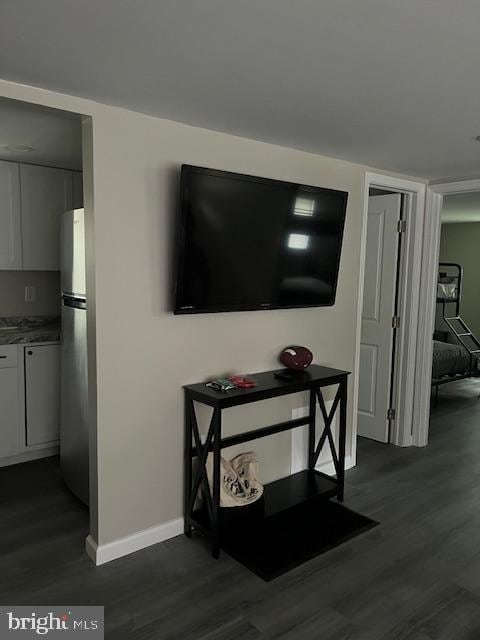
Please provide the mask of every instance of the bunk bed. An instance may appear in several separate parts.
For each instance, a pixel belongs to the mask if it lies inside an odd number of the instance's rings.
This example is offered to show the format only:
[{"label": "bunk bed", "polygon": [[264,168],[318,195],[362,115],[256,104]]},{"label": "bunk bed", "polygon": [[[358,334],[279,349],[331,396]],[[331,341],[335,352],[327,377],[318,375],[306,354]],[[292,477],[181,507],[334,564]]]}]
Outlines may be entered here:
[{"label": "bunk bed", "polygon": [[[463,270],[458,263],[440,263],[437,287],[437,304],[442,306],[442,317],[449,330],[446,334],[455,336],[458,342],[455,343],[434,339],[433,344],[432,379],[432,386],[436,390],[435,400],[437,400],[439,386],[450,382],[479,376],[480,343],[467,326],[460,315],[460,307],[462,292]],[[449,312],[452,307],[454,316]]]}]

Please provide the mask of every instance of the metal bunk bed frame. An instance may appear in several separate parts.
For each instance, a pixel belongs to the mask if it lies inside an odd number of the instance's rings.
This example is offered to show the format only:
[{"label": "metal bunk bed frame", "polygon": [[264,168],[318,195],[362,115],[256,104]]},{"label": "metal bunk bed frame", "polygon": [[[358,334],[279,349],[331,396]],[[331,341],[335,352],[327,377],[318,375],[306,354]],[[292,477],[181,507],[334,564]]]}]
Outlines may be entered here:
[{"label": "metal bunk bed frame", "polygon": [[[438,390],[440,385],[455,381],[479,376],[478,361],[480,358],[480,342],[466,324],[460,315],[460,306],[462,295],[463,269],[459,263],[439,263],[439,279],[447,277],[456,281],[456,296],[451,298],[439,297],[437,288],[437,304],[442,304],[442,313],[443,319],[451,331],[457,338],[470,355],[470,364],[468,369],[463,373],[443,376],[439,378],[432,378],[432,387],[436,388],[435,401],[435,405],[438,399]],[[455,316],[447,316],[447,304],[455,304]],[[441,272],[441,267],[454,270],[454,274],[449,276],[447,272]]]}]

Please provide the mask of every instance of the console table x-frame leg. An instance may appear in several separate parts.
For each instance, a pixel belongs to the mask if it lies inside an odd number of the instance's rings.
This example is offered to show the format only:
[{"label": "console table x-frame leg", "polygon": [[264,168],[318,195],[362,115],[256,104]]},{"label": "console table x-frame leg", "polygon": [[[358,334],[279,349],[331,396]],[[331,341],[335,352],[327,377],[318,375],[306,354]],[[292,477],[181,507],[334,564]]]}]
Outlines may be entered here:
[{"label": "console table x-frame leg", "polygon": [[[221,409],[214,408],[205,441],[202,443],[192,398],[185,397],[185,456],[184,465],[185,469],[184,486],[184,534],[191,537],[191,518],[200,488],[205,503],[210,525],[210,534],[212,542],[212,553],[215,557],[219,557],[220,491],[221,425]],[[211,492],[206,469],[207,456],[210,450],[213,450],[213,488]],[[197,457],[196,473],[192,473],[192,456],[193,448],[192,435],[195,442],[195,450]]]},{"label": "console table x-frame leg", "polygon": [[[321,387],[310,390],[308,454],[308,468],[314,472],[320,454],[327,440],[330,450],[337,477],[338,487],[337,497],[339,501],[343,501],[344,497],[345,471],[346,426],[347,380],[340,382],[330,411],[327,411]],[[323,430],[316,444],[316,411],[317,401],[325,424]],[[339,430],[338,451],[337,451],[332,430],[332,423],[339,408]]]}]

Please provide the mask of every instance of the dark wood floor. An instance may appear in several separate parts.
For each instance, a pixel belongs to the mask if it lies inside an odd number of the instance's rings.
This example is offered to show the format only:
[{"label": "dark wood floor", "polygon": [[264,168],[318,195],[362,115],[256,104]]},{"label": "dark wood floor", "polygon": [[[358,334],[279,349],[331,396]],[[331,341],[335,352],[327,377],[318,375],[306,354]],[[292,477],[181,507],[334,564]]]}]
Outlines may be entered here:
[{"label": "dark wood floor", "polygon": [[478,640],[480,636],[480,403],[480,382],[470,381],[444,387],[432,416],[430,445],[424,449],[400,449],[360,439],[358,467],[348,473],[347,505],[381,521],[381,526],[267,584],[223,554],[218,562],[211,559],[200,539],[190,541],[180,537],[95,569],[84,554],[84,539],[87,533],[87,511],[63,488],[54,459],[0,470],[0,604],[76,605],[97,604],[106,606],[107,638],[138,640],[252,640],[263,639],[376,640]]}]

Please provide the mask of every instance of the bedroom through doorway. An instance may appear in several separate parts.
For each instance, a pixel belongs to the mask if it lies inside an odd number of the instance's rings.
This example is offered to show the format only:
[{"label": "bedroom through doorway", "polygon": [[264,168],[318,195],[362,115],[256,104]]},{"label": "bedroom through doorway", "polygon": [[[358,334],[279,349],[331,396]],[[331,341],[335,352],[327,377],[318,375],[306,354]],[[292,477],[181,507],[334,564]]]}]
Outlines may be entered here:
[{"label": "bedroom through doorway", "polygon": [[435,295],[436,304],[432,367],[432,386],[429,433],[430,437],[452,422],[467,429],[472,421],[477,422],[480,415],[480,382],[479,378],[480,336],[480,301],[478,297],[478,283],[480,279],[480,264],[478,260],[478,248],[480,240],[480,191],[446,194],[443,199],[438,264],[438,277]]}]

